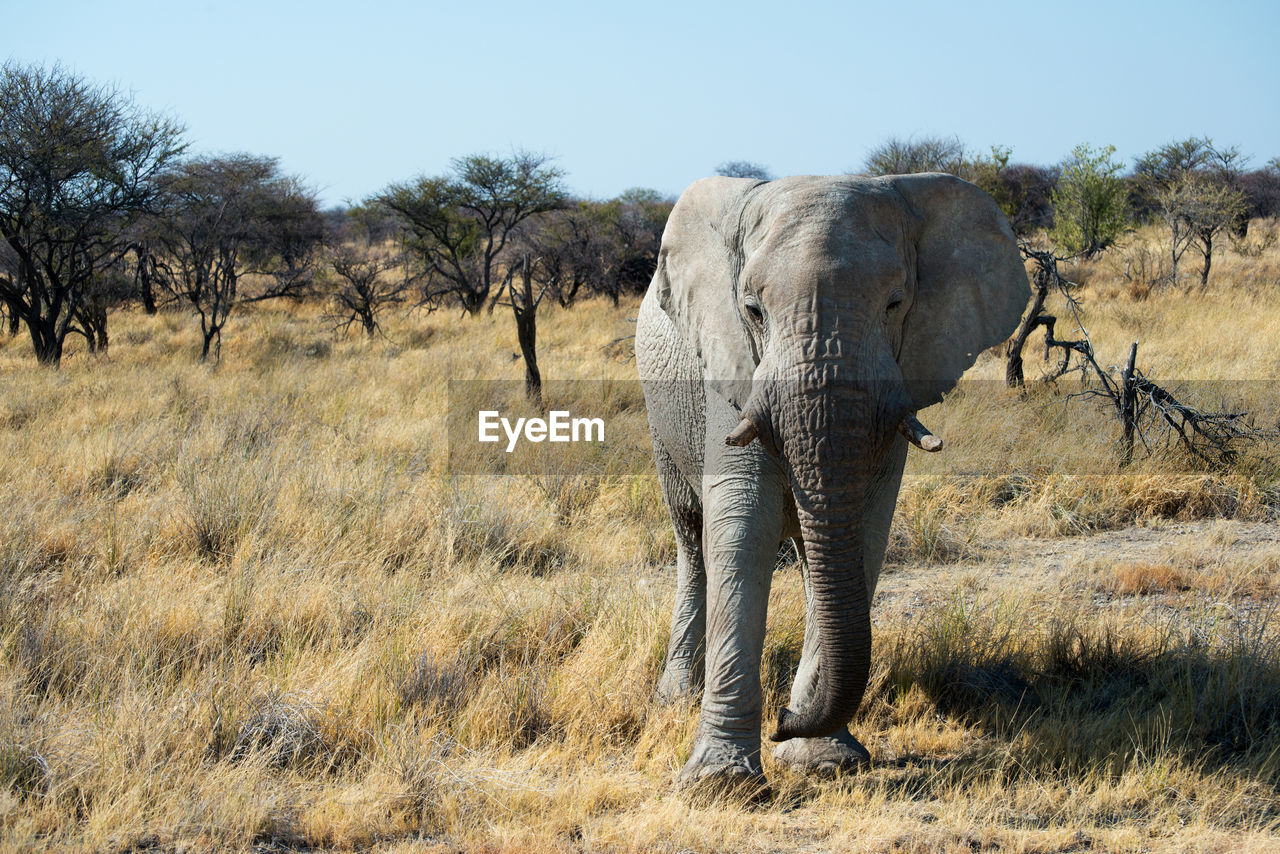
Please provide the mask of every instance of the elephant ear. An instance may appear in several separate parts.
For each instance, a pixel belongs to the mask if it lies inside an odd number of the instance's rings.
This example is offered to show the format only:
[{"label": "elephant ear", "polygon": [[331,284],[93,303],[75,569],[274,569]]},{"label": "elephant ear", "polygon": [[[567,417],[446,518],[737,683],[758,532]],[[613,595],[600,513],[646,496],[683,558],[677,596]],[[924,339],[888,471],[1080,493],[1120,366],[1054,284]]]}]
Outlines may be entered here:
[{"label": "elephant ear", "polygon": [[939,402],[984,350],[1000,343],[1013,333],[1031,296],[1028,278],[1009,223],[992,198],[976,186],[947,174],[928,173],[892,178],[892,183],[921,219],[916,248],[917,291],[904,321],[902,343],[898,361],[906,384],[917,410]]},{"label": "elephant ear", "polygon": [[663,235],[658,264],[650,287],[656,290],[659,303],[703,366],[704,380],[739,409],[751,391],[751,381],[757,360],[737,310],[737,281],[741,266],[740,215],[746,195],[763,181],[717,177],[696,181],[682,194],[670,216]]}]

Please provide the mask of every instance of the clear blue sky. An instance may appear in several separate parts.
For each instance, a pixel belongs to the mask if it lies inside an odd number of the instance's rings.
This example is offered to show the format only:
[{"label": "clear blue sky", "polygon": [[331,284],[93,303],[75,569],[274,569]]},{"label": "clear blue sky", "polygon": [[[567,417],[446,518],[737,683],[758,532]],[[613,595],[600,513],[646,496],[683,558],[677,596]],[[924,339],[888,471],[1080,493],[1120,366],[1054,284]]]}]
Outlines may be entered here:
[{"label": "clear blue sky", "polygon": [[1076,143],[1114,144],[1125,161],[1160,144],[1195,134],[1240,147],[1259,166],[1280,153],[1280,1],[1272,0],[1014,3],[921,1],[872,4],[778,0],[766,3],[634,2],[329,2],[173,2],[22,2],[7,0],[0,32],[0,57],[24,63],[60,61],[85,76],[130,90],[140,104],[169,112],[187,125],[194,151],[269,153],[318,189],[325,204],[361,199],[393,181],[446,170],[452,156],[523,148],[555,155],[575,193],[604,198],[636,185],[674,194],[727,159],[753,160],[780,174],[856,171],[870,148],[890,135],[956,134],[973,149],[1004,143],[1018,161],[1057,163]]}]

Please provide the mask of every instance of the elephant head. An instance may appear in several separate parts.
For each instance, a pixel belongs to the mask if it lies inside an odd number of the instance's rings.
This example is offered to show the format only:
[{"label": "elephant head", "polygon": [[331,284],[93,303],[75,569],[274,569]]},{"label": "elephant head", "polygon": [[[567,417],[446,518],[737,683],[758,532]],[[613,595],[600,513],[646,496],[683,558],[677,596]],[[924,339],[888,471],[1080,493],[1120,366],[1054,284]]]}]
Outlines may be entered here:
[{"label": "elephant head", "polygon": [[879,178],[802,176],[770,182],[712,177],[692,185],[672,213],[654,282],[660,303],[701,363],[710,393],[722,396],[742,417],[726,441],[732,445],[758,440],[781,462],[791,485],[804,542],[821,645],[818,690],[808,708],[780,711],[774,740],[825,735],[848,723],[859,706],[869,673],[871,636],[862,524],[870,478],[900,431],[929,451],[941,444],[916,422],[914,412],[939,401],[983,350],[1004,341],[1016,325],[1030,295],[1026,275],[1010,228],[995,202],[978,188],[947,174],[925,174]]}]

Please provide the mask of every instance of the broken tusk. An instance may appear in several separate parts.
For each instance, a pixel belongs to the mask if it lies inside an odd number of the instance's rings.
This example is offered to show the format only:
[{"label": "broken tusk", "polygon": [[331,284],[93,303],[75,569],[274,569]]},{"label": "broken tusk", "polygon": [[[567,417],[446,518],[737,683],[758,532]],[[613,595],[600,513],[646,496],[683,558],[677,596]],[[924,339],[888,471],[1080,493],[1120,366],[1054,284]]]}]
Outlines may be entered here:
[{"label": "broken tusk", "polygon": [[750,443],[757,435],[757,429],[749,419],[744,418],[726,438],[725,445],[743,447]]},{"label": "broken tusk", "polygon": [[927,452],[936,452],[941,450],[944,442],[938,437],[932,434],[911,412],[904,416],[899,425],[899,430],[913,445]]}]

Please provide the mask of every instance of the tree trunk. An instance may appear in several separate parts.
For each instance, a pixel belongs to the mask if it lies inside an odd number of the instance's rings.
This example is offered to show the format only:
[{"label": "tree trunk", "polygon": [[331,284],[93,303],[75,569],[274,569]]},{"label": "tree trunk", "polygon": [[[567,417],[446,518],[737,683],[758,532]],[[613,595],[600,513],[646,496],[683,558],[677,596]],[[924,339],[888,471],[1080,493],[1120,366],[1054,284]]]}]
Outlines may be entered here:
[{"label": "tree trunk", "polygon": [[143,276],[140,288],[140,294],[145,313],[150,316],[156,315],[158,310],[149,276]]},{"label": "tree trunk", "polygon": [[533,291],[533,267],[527,254],[522,261],[521,278],[521,291],[518,296],[514,291],[514,282],[511,302],[517,329],[517,336],[525,364],[526,394],[529,400],[541,409],[542,403],[542,389],[541,378],[537,363],[536,344],[536,328],[538,303]]},{"label": "tree trunk", "polygon": [[1202,288],[1207,286],[1211,266],[1213,243],[1213,234],[1202,234],[1201,237],[1202,242],[1203,264],[1200,277],[1200,284]]},{"label": "tree trunk", "polygon": [[88,348],[91,353],[106,355],[108,349],[109,341],[107,330],[107,313],[105,305],[105,300],[99,297],[94,297],[85,302],[80,313],[80,320],[88,344]]},{"label": "tree trunk", "polygon": [[542,407],[542,387],[540,373],[537,363],[536,346],[536,311],[529,311],[517,315],[516,320],[518,337],[525,364],[526,392],[528,399],[537,406]]},{"label": "tree trunk", "polygon": [[1119,402],[1122,425],[1121,467],[1127,465],[1132,461],[1135,429],[1135,416],[1136,402],[1133,387],[1133,380],[1135,369],[1137,342],[1133,342],[1128,357],[1127,363],[1121,375],[1120,400]]},{"label": "tree trunk", "polygon": [[215,361],[220,360],[220,327],[212,324],[210,324],[203,332],[202,349],[200,359],[201,363],[207,361],[211,351],[213,352]]},{"label": "tree trunk", "polygon": [[1045,325],[1045,316],[1041,315],[1048,291],[1047,283],[1038,270],[1035,280],[1034,298],[1029,312],[1024,318],[1007,350],[1006,385],[1010,388],[1020,388],[1024,386],[1024,379],[1022,350],[1029,335],[1038,325]]},{"label": "tree trunk", "polygon": [[31,336],[33,347],[38,363],[56,368],[59,367],[63,351],[63,339],[57,334],[56,323],[49,321],[28,319],[28,328]]},{"label": "tree trunk", "polygon": [[137,273],[136,278],[139,289],[139,294],[146,314],[153,317],[157,312],[157,307],[152,280],[153,264],[150,253],[141,249],[137,249]]}]

